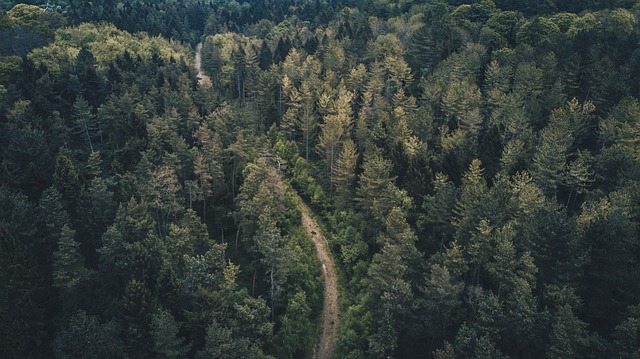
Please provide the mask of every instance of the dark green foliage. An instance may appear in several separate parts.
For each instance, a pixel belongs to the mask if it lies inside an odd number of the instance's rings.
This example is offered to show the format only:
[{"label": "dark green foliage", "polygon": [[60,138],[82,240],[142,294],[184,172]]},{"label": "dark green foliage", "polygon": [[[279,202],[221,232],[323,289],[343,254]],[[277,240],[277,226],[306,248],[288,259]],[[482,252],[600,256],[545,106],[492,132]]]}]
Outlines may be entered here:
[{"label": "dark green foliage", "polygon": [[45,339],[45,298],[44,273],[39,270],[38,245],[37,230],[33,221],[35,211],[24,195],[12,191],[3,186],[0,189],[0,199],[3,204],[0,210],[0,270],[0,314],[4,319],[0,325],[0,337],[4,344],[0,349],[0,354],[7,358],[37,358],[43,353],[37,349]]},{"label": "dark green foliage", "polygon": [[568,305],[561,306],[553,319],[552,331],[550,334],[550,345],[546,353],[548,358],[556,359],[565,358],[572,358],[579,354],[587,343],[585,330],[586,324],[581,321],[572,313],[572,308]]},{"label": "dark green foliage", "polygon": [[[340,284],[341,318],[335,358],[555,358],[638,357],[640,283],[640,105],[639,6],[637,0],[397,1],[384,0],[270,1],[60,1],[39,6],[0,2],[0,146],[0,358],[311,358],[322,328],[322,267],[301,222],[297,193],[314,208],[337,263]],[[212,84],[198,84],[190,50],[202,42],[202,65]]]},{"label": "dark green foliage", "polygon": [[548,205],[538,210],[523,226],[522,230],[521,245],[532,254],[538,269],[539,280],[544,284],[554,284],[558,285],[575,283],[579,273],[587,258],[585,243],[581,243],[581,239],[576,235],[574,225],[565,210],[558,210],[555,205]]},{"label": "dark green foliage", "polygon": [[32,198],[37,198],[38,192],[49,186],[55,162],[53,154],[48,146],[43,132],[30,124],[34,115],[28,108],[30,106],[28,102],[21,102],[16,104],[8,117],[9,122],[0,129],[0,135],[4,140],[0,147],[3,153],[2,166],[3,177],[5,182],[21,189]]},{"label": "dark green foliage", "polygon": [[452,218],[454,208],[458,194],[458,189],[443,174],[437,173],[434,183],[434,193],[424,198],[422,206],[423,210],[417,221],[417,226],[422,239],[417,245],[425,252],[434,252],[439,250],[453,239],[453,229],[450,225]]},{"label": "dark green foliage", "polygon": [[375,358],[382,358],[391,357],[398,347],[398,337],[405,330],[414,295],[410,279],[418,264],[419,254],[414,245],[416,238],[399,208],[394,207],[389,214],[385,224],[385,232],[376,240],[382,248],[381,252],[374,255],[368,272],[368,290],[373,301],[373,314],[376,325],[372,330],[372,335],[369,339],[369,354]]},{"label": "dark green foliage", "polygon": [[128,357],[124,351],[124,344],[117,334],[116,324],[112,321],[101,324],[99,318],[88,314],[84,311],[80,310],[73,315],[70,320],[65,329],[58,334],[53,344],[55,357],[57,359],[63,359],[80,358],[87,359],[110,358],[126,358]]},{"label": "dark green foliage", "polygon": [[55,236],[59,235],[64,225],[68,225],[70,221],[70,217],[68,213],[64,208],[62,200],[62,195],[53,187],[49,187],[43,191],[39,203],[40,213],[48,231],[51,234]]},{"label": "dark green foliage", "polygon": [[69,157],[64,149],[61,149],[56,159],[55,168],[53,175],[53,183],[58,192],[61,194],[65,204],[65,208],[71,213],[75,213],[75,209],[77,204],[80,190],[80,181],[78,173]]},{"label": "dark green foliage", "polygon": [[122,309],[122,317],[120,326],[125,338],[124,341],[126,351],[131,357],[138,358],[151,358],[154,346],[151,330],[153,304],[151,294],[145,284],[135,279],[131,279],[127,285],[124,296],[121,301]]},{"label": "dark green foliage", "polygon": [[53,254],[53,284],[59,289],[61,304],[67,310],[71,310],[77,306],[78,291],[81,286],[88,278],[89,274],[88,270],[84,266],[84,260],[79,251],[79,243],[75,241],[74,236],[76,232],[68,227],[68,225],[64,225],[61,230],[58,248]]},{"label": "dark green foliage", "polygon": [[628,317],[616,327],[613,335],[615,344],[612,349],[612,353],[616,353],[623,358],[632,358],[640,354],[640,350],[638,340],[638,325],[640,324],[638,321],[638,306],[630,306],[627,310]]},{"label": "dark green foliage", "polygon": [[304,353],[313,344],[314,330],[310,319],[311,309],[308,304],[304,292],[298,292],[292,297],[287,306],[285,315],[281,319],[282,326],[274,340],[282,343],[280,347],[280,353],[278,353],[278,358],[287,358],[296,357]]},{"label": "dark green foliage", "polygon": [[184,358],[189,350],[189,345],[185,343],[185,339],[178,336],[180,327],[171,314],[165,310],[161,309],[152,315],[152,319],[150,328],[154,344],[154,351],[158,356],[159,358],[168,359],[175,359]]},{"label": "dark green foliage", "polygon": [[230,329],[214,321],[207,329],[206,342],[206,349],[198,354],[197,358],[210,358],[233,359],[250,358],[248,359],[260,358],[261,354],[257,348],[245,338],[234,338],[233,333]]},{"label": "dark green foliage", "polygon": [[[594,212],[584,216],[587,221],[582,229],[586,247],[590,250],[579,292],[584,298],[585,304],[585,316],[591,323],[596,323],[599,332],[604,333],[623,321],[625,306],[632,305],[640,289],[637,284],[638,272],[637,265],[638,237],[636,224],[614,204],[612,208],[605,198],[599,203],[595,204]],[[588,287],[589,295],[584,292]],[[615,194],[625,196],[627,193]]]}]

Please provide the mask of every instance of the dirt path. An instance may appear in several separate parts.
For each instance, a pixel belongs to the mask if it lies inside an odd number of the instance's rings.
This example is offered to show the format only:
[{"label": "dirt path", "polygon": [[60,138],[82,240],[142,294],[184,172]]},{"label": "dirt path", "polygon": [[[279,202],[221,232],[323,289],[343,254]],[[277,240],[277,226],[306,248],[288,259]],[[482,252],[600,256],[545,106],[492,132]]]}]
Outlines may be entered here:
[{"label": "dirt path", "polygon": [[197,73],[198,83],[201,85],[207,86],[211,86],[211,81],[210,77],[203,73],[201,63],[201,59],[202,43],[199,43],[196,48],[195,59],[195,69]]},{"label": "dirt path", "polygon": [[331,359],[335,348],[339,324],[338,286],[334,263],[329,250],[327,241],[321,232],[317,224],[310,215],[310,208],[300,200],[300,206],[302,214],[302,223],[306,231],[312,239],[316,247],[318,257],[322,264],[324,283],[324,304],[322,314],[323,325],[322,334],[319,342],[313,353],[313,359]]}]

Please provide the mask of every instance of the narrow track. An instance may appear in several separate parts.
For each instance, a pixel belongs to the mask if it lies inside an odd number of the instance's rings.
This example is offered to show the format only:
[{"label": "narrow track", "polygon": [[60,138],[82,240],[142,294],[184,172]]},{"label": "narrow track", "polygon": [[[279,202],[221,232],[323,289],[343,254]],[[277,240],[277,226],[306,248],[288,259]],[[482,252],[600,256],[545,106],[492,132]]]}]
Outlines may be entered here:
[{"label": "narrow track", "polygon": [[310,214],[310,210],[307,205],[300,200],[300,206],[302,214],[302,223],[306,231],[313,241],[317,252],[317,256],[321,263],[324,281],[324,301],[322,313],[323,328],[319,343],[315,349],[313,355],[313,359],[328,359],[332,358],[336,343],[339,324],[338,285],[334,262],[330,254],[327,241],[321,232],[319,227]]},{"label": "narrow track", "polygon": [[207,86],[211,86],[211,81],[210,77],[205,74],[202,70],[201,60],[202,44],[203,43],[199,43],[196,48],[195,59],[195,66],[194,66],[197,73],[198,83],[201,85]]}]

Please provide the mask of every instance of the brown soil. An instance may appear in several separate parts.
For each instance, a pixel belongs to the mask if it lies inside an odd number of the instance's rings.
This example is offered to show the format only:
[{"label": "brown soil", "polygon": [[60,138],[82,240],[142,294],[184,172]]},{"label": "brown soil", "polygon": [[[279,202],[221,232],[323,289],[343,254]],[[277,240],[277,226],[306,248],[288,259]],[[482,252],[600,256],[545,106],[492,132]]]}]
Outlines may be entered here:
[{"label": "brown soil", "polygon": [[327,241],[321,232],[319,227],[310,214],[310,210],[307,205],[300,201],[300,206],[302,214],[302,223],[306,231],[313,241],[316,247],[317,255],[322,264],[324,283],[324,304],[322,314],[323,328],[319,343],[314,350],[313,359],[331,359],[335,348],[339,324],[338,287],[337,278],[334,263],[329,250]]},{"label": "brown soil", "polygon": [[201,63],[201,59],[202,43],[199,43],[196,48],[195,61],[195,69],[197,73],[198,83],[201,85],[207,86],[211,86],[211,81],[210,77],[203,73]]}]

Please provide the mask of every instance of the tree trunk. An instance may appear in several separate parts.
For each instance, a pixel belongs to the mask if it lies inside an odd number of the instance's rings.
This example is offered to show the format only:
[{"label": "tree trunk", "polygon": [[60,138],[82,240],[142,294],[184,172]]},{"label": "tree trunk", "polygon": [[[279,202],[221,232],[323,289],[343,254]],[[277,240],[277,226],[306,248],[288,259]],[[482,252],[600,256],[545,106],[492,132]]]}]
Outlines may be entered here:
[{"label": "tree trunk", "polygon": [[237,253],[238,248],[238,244],[240,229],[240,227],[238,227],[235,241],[235,252]]},{"label": "tree trunk", "polygon": [[83,121],[86,136],[90,147],[91,152],[94,152],[93,145],[92,147],[92,142],[90,137],[86,120]]},{"label": "tree trunk", "polygon": [[203,195],[203,221],[206,225],[206,197],[207,196]]},{"label": "tree trunk", "polygon": [[252,287],[252,291],[251,296],[254,297],[255,297],[255,289],[256,279],[257,269],[254,269],[253,278]]},{"label": "tree trunk", "polygon": [[272,321],[275,321],[274,302],[275,285],[274,276],[274,269],[272,265],[270,273],[271,289],[271,294],[270,292],[271,298],[271,317]]}]

